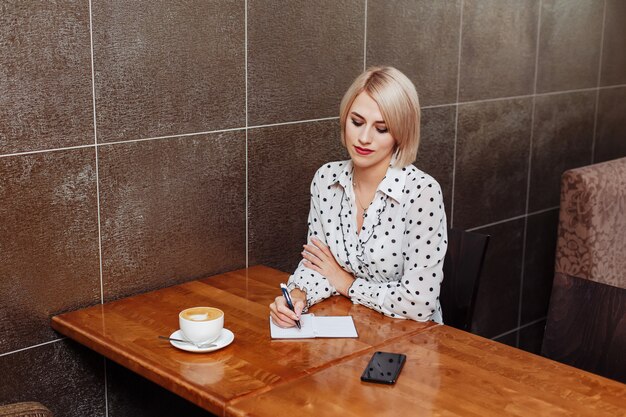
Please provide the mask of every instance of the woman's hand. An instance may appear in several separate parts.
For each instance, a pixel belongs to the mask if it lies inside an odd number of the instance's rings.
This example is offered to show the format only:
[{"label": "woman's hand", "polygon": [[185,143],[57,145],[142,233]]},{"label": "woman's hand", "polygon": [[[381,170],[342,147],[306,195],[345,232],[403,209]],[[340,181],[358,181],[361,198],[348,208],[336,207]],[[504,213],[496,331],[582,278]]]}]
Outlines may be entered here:
[{"label": "woman's hand", "polygon": [[306,303],[306,293],[298,288],[294,288],[290,293],[291,298],[294,305],[295,312],[290,309],[289,308],[283,295],[278,296],[270,306],[270,314],[271,318],[276,325],[283,328],[295,327],[295,321],[300,319],[300,317]]},{"label": "woman's hand", "polygon": [[302,253],[304,260],[304,265],[326,277],[332,286],[342,295],[347,296],[348,291],[354,280],[353,276],[342,268],[337,262],[329,248],[317,238],[313,237],[311,241],[314,245],[304,245],[304,250]]}]

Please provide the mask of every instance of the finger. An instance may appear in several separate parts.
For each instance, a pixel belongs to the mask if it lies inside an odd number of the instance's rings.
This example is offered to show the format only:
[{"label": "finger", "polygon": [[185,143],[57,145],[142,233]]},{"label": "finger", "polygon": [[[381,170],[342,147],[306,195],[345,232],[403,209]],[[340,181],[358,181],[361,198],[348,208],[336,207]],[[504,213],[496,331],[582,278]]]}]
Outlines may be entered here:
[{"label": "finger", "polygon": [[294,309],[297,316],[299,318],[301,317],[302,311],[304,308],[304,301],[300,300],[296,300],[294,305]]},{"label": "finger", "polygon": [[331,254],[329,247],[320,240],[317,238],[313,237],[312,240],[313,243],[324,253],[328,255],[329,254]]},{"label": "finger", "polygon": [[294,314],[292,310],[288,308],[285,298],[282,296],[278,296],[275,300],[270,306],[270,312],[272,312],[282,321],[289,323],[295,319],[293,318]]},{"label": "finger", "polygon": [[324,252],[320,249],[314,245],[310,245],[306,244],[308,245],[303,245],[305,251],[315,256],[320,259],[324,259]]},{"label": "finger", "polygon": [[304,250],[301,254],[305,260],[309,261],[311,263],[319,266],[322,264],[323,260],[305,251]]},{"label": "finger", "polygon": [[271,316],[272,321],[278,326],[282,328],[287,328],[292,327],[296,324],[291,324],[278,318],[278,316],[272,312],[271,312],[270,316]]},{"label": "finger", "polygon": [[296,325],[295,324],[295,320],[298,318],[293,318],[292,315],[295,316],[295,313],[290,310],[289,311],[290,315],[283,314],[283,312],[277,311],[279,312],[274,312],[274,316],[278,319],[277,320],[290,326]]},{"label": "finger", "polygon": [[321,268],[314,264],[310,262],[305,259],[303,262],[304,266],[319,273],[323,275],[323,272]]},{"label": "finger", "polygon": [[293,321],[298,319],[298,318],[295,312],[293,311],[285,304],[286,305],[280,305],[278,306],[277,315],[281,320],[289,322],[293,322]]}]

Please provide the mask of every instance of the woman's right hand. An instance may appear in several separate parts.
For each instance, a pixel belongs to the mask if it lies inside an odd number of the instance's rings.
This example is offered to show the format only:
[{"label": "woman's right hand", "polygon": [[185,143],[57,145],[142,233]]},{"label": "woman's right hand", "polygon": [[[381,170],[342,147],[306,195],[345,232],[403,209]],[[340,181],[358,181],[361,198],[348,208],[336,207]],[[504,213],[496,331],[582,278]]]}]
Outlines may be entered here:
[{"label": "woman's right hand", "polygon": [[276,297],[273,303],[270,304],[270,315],[273,322],[278,326],[284,328],[295,327],[295,321],[300,319],[301,314],[306,302],[306,293],[298,288],[294,288],[290,293],[295,312],[290,309],[289,308],[283,295]]}]

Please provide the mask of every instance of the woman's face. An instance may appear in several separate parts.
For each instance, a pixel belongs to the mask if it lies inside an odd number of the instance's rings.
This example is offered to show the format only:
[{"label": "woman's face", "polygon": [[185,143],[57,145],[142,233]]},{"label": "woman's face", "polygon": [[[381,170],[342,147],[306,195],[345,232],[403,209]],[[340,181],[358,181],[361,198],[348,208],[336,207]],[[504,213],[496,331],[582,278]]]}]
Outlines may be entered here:
[{"label": "woman's face", "polygon": [[392,157],[396,144],[395,140],[389,132],[381,114],[378,104],[365,92],[361,92],[354,100],[347,117],[345,131],[346,146],[353,163],[357,167],[364,169],[375,167],[387,167]]}]

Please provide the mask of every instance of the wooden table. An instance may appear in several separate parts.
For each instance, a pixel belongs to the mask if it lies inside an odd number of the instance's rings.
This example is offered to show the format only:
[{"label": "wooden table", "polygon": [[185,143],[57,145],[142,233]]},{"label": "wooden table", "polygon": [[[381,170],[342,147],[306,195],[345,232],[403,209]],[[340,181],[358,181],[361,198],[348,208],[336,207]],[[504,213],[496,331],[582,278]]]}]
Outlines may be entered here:
[{"label": "wooden table", "polygon": [[[425,332],[407,336],[300,379],[252,397],[236,400],[228,406],[226,416],[271,416],[284,415],[281,410],[297,410],[298,417],[315,416],[451,416],[466,417],[505,416],[626,416],[626,385],[610,380],[483,338],[444,325],[434,327]],[[374,350],[405,353],[407,360],[395,386],[388,386],[362,382],[359,378]]]},{"label": "wooden table", "polygon": [[[322,339],[291,341],[274,341],[269,338],[268,305],[278,293],[278,283],[287,280],[287,274],[265,267],[253,267],[57,316],[52,322],[55,329],[173,392],[218,415],[237,416],[274,416],[297,410],[297,415],[396,416],[412,415],[487,416],[517,415],[521,416],[554,415],[626,416],[626,385],[445,326],[386,318],[364,307],[352,304],[343,297],[335,297],[311,308],[318,315],[353,315],[359,334],[359,339]],[[235,342],[224,349],[208,354],[195,354],[177,350],[167,342],[156,339],[157,334],[168,335],[178,327],[177,313],[184,308],[196,305],[210,305],[223,309],[226,315],[225,326],[235,332]],[[406,353],[408,360],[395,386],[362,383],[358,378],[375,350]]]},{"label": "wooden table", "polygon": [[[351,303],[343,297],[336,297],[312,308],[311,312],[321,315],[352,315],[359,335],[359,339],[315,339],[300,341],[271,340],[269,332],[269,305],[280,292],[279,283],[287,280],[288,274],[262,266],[250,268],[224,274],[56,316],[52,320],[52,328],[112,360],[217,415],[223,415],[228,404],[238,398],[263,392],[283,383],[300,378],[352,357],[389,341],[424,331],[435,324],[388,319],[370,309]],[[171,346],[169,342],[158,339],[158,335],[169,335],[178,328],[178,312],[185,308],[205,305],[216,307],[225,311],[225,326],[235,334],[235,341],[226,348],[207,354],[198,354],[181,351]]]}]

